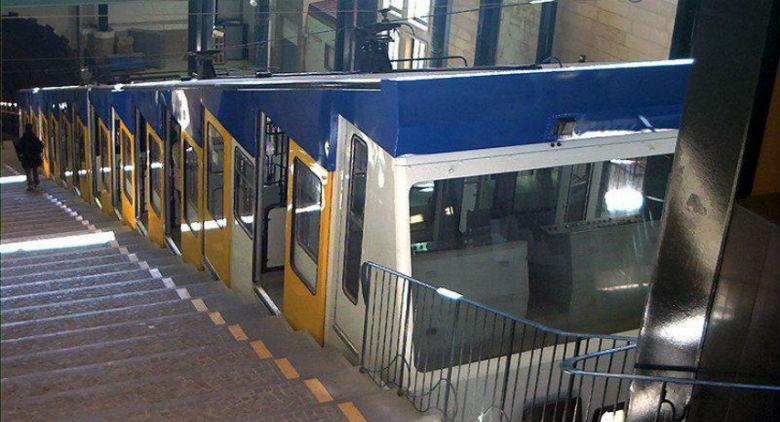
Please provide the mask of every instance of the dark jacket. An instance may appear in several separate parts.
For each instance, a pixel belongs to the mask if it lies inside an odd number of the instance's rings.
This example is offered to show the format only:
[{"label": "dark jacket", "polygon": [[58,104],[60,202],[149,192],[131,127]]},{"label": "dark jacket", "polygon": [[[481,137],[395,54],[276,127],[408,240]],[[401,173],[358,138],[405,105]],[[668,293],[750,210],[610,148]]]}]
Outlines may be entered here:
[{"label": "dark jacket", "polygon": [[42,154],[44,146],[42,142],[31,132],[26,132],[14,145],[18,156],[23,168],[25,169],[38,167],[42,165]]}]

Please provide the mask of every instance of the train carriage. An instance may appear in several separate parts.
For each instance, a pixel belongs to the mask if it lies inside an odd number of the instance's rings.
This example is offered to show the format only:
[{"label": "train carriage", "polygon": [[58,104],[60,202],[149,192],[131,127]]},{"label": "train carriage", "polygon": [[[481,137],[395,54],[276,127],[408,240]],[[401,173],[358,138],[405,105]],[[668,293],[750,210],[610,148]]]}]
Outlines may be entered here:
[{"label": "train carriage", "polygon": [[[367,303],[378,295],[397,296],[405,292],[375,289],[361,284],[360,265],[368,260],[416,277],[453,294],[465,296],[500,311],[571,331],[606,333],[626,332],[638,327],[655,251],[664,197],[682,109],[690,61],[659,62],[517,70],[273,76],[268,78],[162,82],[75,88],[81,94],[62,101],[64,88],[23,92],[23,119],[35,120],[47,143],[46,165],[55,180],[71,183],[83,196],[137,228],[159,245],[170,247],[198,268],[206,268],[250,301],[258,295],[272,310],[280,311],[296,329],[306,330],[321,344],[330,344],[359,360],[367,321]],[[414,305],[391,307],[390,313],[410,313],[413,324],[425,327],[410,334],[411,343],[447,344],[447,332],[431,330],[432,320],[414,319],[421,310]],[[428,359],[440,352],[435,346],[426,350],[420,346],[406,358],[414,367],[442,368]],[[72,152],[73,141],[62,141],[55,126],[79,127],[76,145],[89,153]],[[494,333],[485,332],[472,339],[478,343]],[[63,168],[79,177],[72,183]],[[77,169],[68,163],[64,156],[74,157]]]}]

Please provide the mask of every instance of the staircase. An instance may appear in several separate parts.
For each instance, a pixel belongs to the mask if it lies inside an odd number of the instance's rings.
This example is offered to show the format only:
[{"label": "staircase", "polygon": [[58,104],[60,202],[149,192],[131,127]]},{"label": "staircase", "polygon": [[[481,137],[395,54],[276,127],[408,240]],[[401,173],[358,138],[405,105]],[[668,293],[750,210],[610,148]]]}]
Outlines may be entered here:
[{"label": "staircase", "polygon": [[[44,250],[5,251],[0,257],[0,311],[2,332],[1,387],[3,421],[120,421],[175,420],[198,421],[227,420],[352,421],[375,420],[385,421],[430,420],[436,416],[420,413],[393,391],[380,389],[335,351],[318,346],[307,333],[293,331],[283,318],[273,316],[258,303],[247,303],[204,272],[199,271],[67,191],[45,181],[42,193],[27,193],[23,182],[0,185],[2,217],[0,248],[10,249],[43,239]],[[64,237],[99,238],[113,232],[114,240],[68,248],[56,247]]]}]

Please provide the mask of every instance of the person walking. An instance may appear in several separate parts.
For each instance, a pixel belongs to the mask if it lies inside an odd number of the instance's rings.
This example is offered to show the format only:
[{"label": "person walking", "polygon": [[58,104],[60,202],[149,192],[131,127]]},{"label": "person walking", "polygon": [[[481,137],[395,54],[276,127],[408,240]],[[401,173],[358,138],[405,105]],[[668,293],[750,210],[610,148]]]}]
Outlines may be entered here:
[{"label": "person walking", "polygon": [[39,182],[38,167],[42,166],[42,154],[44,146],[40,139],[34,134],[32,124],[26,124],[23,136],[19,139],[18,143],[14,143],[15,149],[26,175],[27,181],[27,191],[33,191],[38,188]]}]

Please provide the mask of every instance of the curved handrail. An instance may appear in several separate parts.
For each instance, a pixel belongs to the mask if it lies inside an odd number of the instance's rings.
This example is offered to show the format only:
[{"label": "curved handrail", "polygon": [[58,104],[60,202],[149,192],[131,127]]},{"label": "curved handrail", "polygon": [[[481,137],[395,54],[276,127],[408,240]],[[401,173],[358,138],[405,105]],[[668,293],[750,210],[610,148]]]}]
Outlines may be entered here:
[{"label": "curved handrail", "polygon": [[637,349],[637,344],[630,345],[586,354],[563,360],[560,365],[561,369],[568,374],[574,375],[632,380],[648,381],[675,384],[684,384],[708,387],[733,388],[770,391],[780,391],[780,385],[772,385],[740,383],[721,381],[703,380],[699,379],[664,376],[657,376],[637,374],[615,373],[594,371],[577,368],[575,364],[590,359],[598,358],[605,356]]},{"label": "curved handrail", "polygon": [[[480,308],[508,319],[517,321],[540,330],[546,331],[563,337],[600,338],[611,340],[623,341],[635,343],[638,339],[635,337],[606,334],[578,333],[565,331],[542,324],[538,322],[514,315],[505,312],[467,298],[463,296],[457,299],[451,298],[451,300],[467,303],[475,307]],[[411,282],[436,291],[438,287],[416,279],[380,264],[368,261],[363,264],[364,268],[370,267],[374,267],[386,272],[405,279]]]}]

